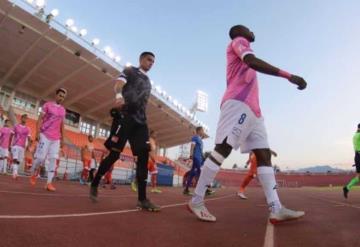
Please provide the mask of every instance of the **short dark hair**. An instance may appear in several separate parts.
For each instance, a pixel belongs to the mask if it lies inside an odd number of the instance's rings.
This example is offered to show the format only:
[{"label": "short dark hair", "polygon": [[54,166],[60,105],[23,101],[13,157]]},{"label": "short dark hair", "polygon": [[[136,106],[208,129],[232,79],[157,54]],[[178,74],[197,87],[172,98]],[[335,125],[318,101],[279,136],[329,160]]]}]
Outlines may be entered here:
[{"label": "short dark hair", "polygon": [[231,39],[233,39],[237,37],[239,29],[246,29],[246,27],[242,25],[236,25],[232,27],[231,27],[229,31],[229,35]]},{"label": "short dark hair", "polygon": [[21,118],[25,117],[29,117],[28,116],[27,114],[23,114],[22,113]]},{"label": "short dark hair", "polygon": [[56,94],[59,94],[57,93],[62,92],[66,95],[67,94],[67,90],[64,88],[59,88],[56,90]]},{"label": "short dark hair", "polygon": [[202,126],[198,126],[197,128],[196,126],[196,132],[198,132],[204,128]]},{"label": "short dark hair", "polygon": [[360,122],[357,127],[358,127],[359,130],[360,128]]},{"label": "short dark hair", "polygon": [[149,55],[155,57],[154,53],[147,51],[143,52],[140,54],[140,59],[141,59],[146,56]]},{"label": "short dark hair", "polygon": [[91,138],[89,137],[94,138],[93,135],[88,135],[88,138]]},{"label": "short dark hair", "polygon": [[7,123],[11,121],[9,119],[5,119],[4,123],[6,124]]}]

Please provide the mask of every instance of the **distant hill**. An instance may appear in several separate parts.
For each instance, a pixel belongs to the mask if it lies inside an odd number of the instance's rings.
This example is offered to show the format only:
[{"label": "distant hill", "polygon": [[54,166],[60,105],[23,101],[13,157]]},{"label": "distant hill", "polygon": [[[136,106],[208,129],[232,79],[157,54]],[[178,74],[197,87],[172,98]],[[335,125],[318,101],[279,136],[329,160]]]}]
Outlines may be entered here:
[{"label": "distant hill", "polygon": [[294,172],[296,172],[307,173],[305,172],[316,173],[326,173],[330,171],[332,173],[347,172],[349,171],[337,168],[334,168],[328,165],[318,165],[320,166],[316,166],[304,168],[299,169]]}]

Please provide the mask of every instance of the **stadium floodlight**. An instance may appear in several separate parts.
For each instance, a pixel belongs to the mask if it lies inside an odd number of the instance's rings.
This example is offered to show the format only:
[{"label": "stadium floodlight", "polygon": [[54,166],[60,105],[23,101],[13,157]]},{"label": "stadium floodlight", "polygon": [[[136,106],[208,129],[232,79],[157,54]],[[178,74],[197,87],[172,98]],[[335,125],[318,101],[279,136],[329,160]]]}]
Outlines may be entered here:
[{"label": "stadium floodlight", "polygon": [[43,8],[44,8],[45,4],[45,0],[36,0],[35,5],[36,7],[40,9]]},{"label": "stadium floodlight", "polygon": [[154,85],[154,81],[152,80],[150,80],[150,84],[153,85]]},{"label": "stadium floodlight", "polygon": [[196,109],[197,111],[206,112],[208,111],[208,94],[202,91],[198,90],[197,92],[196,105]]},{"label": "stadium floodlight", "polygon": [[71,26],[71,31],[75,33],[77,33],[78,30],[76,26]]},{"label": "stadium floodlight", "polygon": [[30,4],[33,4],[34,0],[28,0],[26,1]]},{"label": "stadium floodlight", "polygon": [[172,102],[172,96],[168,95],[167,100],[171,102]]},{"label": "stadium floodlight", "polygon": [[124,65],[127,67],[131,67],[133,65],[129,62],[128,62]]},{"label": "stadium floodlight", "polygon": [[70,28],[70,27],[74,25],[74,23],[75,23],[73,19],[67,19],[65,23],[66,27]]},{"label": "stadium floodlight", "polygon": [[159,85],[155,87],[155,91],[160,94],[161,92],[161,85],[160,87]]},{"label": "stadium floodlight", "polygon": [[113,49],[109,46],[105,46],[103,49],[103,51],[107,54],[109,54],[112,50]]},{"label": "stadium floodlight", "polygon": [[166,91],[163,90],[162,93],[161,93],[163,97],[166,97],[167,95]]},{"label": "stadium floodlight", "polygon": [[83,37],[87,35],[87,30],[86,29],[82,29],[79,31],[79,35]]},{"label": "stadium floodlight", "polygon": [[173,101],[174,106],[177,107],[178,103],[178,102],[175,98]]},{"label": "stadium floodlight", "polygon": [[108,56],[112,59],[114,59],[115,55],[111,50],[108,54]]},{"label": "stadium floodlight", "polygon": [[92,45],[95,46],[97,46],[100,42],[101,41],[97,38],[94,38],[92,41]]},{"label": "stadium floodlight", "polygon": [[53,17],[57,17],[59,14],[59,10],[57,9],[53,9],[50,13]]},{"label": "stadium floodlight", "polygon": [[118,63],[121,61],[121,57],[120,56],[116,56],[114,60]]}]

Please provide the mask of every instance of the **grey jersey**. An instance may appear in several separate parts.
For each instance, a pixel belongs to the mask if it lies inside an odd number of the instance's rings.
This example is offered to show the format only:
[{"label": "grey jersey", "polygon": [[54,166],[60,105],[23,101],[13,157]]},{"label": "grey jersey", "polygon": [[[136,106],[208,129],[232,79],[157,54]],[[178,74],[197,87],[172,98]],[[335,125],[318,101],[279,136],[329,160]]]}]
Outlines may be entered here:
[{"label": "grey jersey", "polygon": [[122,96],[123,94],[125,105],[124,103],[123,111],[129,115],[137,122],[141,124],[146,124],[146,108],[151,91],[151,84],[149,79],[147,75],[138,68],[134,67],[125,68],[119,78],[120,79],[126,82],[122,90]]}]

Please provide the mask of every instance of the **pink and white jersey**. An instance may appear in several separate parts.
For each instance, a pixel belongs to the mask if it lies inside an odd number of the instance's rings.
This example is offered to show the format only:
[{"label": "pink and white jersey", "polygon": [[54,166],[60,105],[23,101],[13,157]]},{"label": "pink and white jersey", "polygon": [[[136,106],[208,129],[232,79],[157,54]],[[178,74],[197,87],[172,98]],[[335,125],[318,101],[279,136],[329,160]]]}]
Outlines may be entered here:
[{"label": "pink and white jersey", "polygon": [[0,147],[6,149],[8,149],[10,144],[10,135],[14,133],[12,129],[13,128],[6,127],[4,127],[0,129]]},{"label": "pink and white jersey", "polygon": [[17,124],[14,128],[14,133],[13,146],[19,146],[25,148],[27,138],[31,136],[30,132],[30,128],[26,126],[21,124]]},{"label": "pink and white jersey", "polygon": [[238,37],[231,41],[227,48],[227,88],[224,95],[222,101],[221,105],[227,100],[232,99],[241,101],[248,105],[257,117],[261,117],[261,112],[259,102],[259,91],[257,78],[256,71],[250,68],[243,60],[244,57],[249,54],[253,54],[253,51],[250,47],[249,41],[242,37]]},{"label": "pink and white jersey", "polygon": [[44,115],[43,118],[42,126],[40,128],[40,132],[45,135],[48,139],[53,141],[58,140],[61,138],[61,126],[66,114],[66,112],[65,108],[61,105],[57,104],[54,102],[48,102],[43,105],[43,107],[42,111]]}]

